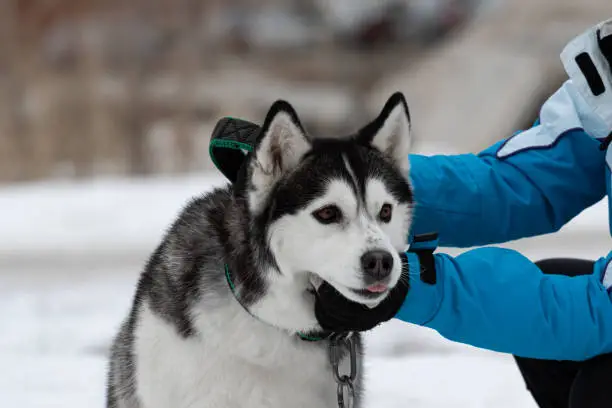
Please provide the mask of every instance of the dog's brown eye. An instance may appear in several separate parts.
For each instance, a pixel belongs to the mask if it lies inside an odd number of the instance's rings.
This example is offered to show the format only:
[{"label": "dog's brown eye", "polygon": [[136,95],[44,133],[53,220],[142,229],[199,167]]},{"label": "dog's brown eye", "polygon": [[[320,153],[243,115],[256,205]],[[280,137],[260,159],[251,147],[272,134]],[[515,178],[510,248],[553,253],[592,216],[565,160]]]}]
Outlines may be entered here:
[{"label": "dog's brown eye", "polygon": [[391,204],[385,203],[382,207],[379,213],[379,219],[383,222],[387,223],[390,222],[392,215],[392,208]]},{"label": "dog's brown eye", "polygon": [[342,215],[341,211],[337,206],[333,205],[329,205],[313,212],[313,216],[318,221],[323,224],[329,224],[338,222],[342,219]]}]

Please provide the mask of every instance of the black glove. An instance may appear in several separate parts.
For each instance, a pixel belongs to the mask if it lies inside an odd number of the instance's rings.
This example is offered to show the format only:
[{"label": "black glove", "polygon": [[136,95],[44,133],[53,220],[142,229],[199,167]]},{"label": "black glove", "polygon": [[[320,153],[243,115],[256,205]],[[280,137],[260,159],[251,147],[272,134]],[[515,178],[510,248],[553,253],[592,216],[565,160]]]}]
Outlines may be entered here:
[{"label": "black glove", "polygon": [[[334,332],[367,331],[382,323],[392,319],[402,306],[409,291],[409,270],[407,257],[405,253],[400,253],[403,268],[401,277],[397,285],[392,289],[387,297],[376,307],[370,308],[345,298],[342,294],[326,282],[321,285],[317,291],[317,298],[315,302],[315,315],[321,327],[325,330]],[[426,250],[416,252],[419,257],[421,271],[418,274],[425,283],[435,284],[436,278],[433,256],[433,251]],[[413,276],[417,275],[413,270]]]}]

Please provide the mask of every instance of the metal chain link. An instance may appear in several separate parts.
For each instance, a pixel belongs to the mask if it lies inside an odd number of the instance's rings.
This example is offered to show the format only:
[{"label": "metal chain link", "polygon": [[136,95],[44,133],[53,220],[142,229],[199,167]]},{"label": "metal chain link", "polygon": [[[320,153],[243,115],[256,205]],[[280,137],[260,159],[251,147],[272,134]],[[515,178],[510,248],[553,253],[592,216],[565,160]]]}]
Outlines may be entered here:
[{"label": "metal chain link", "polygon": [[[333,336],[330,340],[330,346],[329,355],[333,370],[334,379],[337,384],[337,390],[338,404],[339,408],[352,408],[354,401],[355,391],[353,382],[355,381],[357,374],[357,360],[356,349],[353,337],[353,333],[341,333]],[[350,362],[350,370],[348,374],[341,374],[339,370],[339,366],[341,362],[343,354],[343,347],[348,351]]]}]

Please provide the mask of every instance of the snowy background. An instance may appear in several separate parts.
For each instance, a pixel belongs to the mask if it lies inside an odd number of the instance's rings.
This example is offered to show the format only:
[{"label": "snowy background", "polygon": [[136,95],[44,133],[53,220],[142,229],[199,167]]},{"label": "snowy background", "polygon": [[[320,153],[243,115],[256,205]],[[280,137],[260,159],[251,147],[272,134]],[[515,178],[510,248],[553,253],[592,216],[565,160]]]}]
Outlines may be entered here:
[{"label": "snowy background", "polygon": [[[106,350],[111,338],[128,309],[138,274],[146,257],[186,200],[224,182],[214,174],[149,179],[106,179],[85,183],[63,182],[44,182],[0,188],[0,319],[2,326],[0,341],[0,407],[31,408],[103,407]],[[367,358],[368,406],[384,408],[417,408],[450,407],[472,408],[535,407],[510,357],[449,342],[429,330],[392,322],[371,333],[368,339],[370,351]],[[606,227],[606,204],[601,203],[586,211],[557,235],[511,244],[523,251],[534,260],[544,256],[573,256],[596,257],[606,254],[609,244]]]}]

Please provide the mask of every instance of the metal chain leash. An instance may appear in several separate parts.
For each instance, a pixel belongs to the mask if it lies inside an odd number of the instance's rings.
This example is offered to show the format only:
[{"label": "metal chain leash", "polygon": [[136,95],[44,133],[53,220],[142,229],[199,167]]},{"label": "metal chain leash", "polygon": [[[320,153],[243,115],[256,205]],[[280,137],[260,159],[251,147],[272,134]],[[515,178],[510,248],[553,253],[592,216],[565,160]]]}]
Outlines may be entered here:
[{"label": "metal chain leash", "polygon": [[[357,360],[356,349],[352,333],[341,333],[333,336],[330,340],[330,346],[329,355],[333,371],[334,379],[337,384],[337,390],[338,404],[339,408],[352,408],[354,403],[355,391],[353,382],[355,381],[357,374]],[[350,372],[347,374],[341,374],[339,368],[343,355],[343,348],[348,351],[350,362]]]}]

